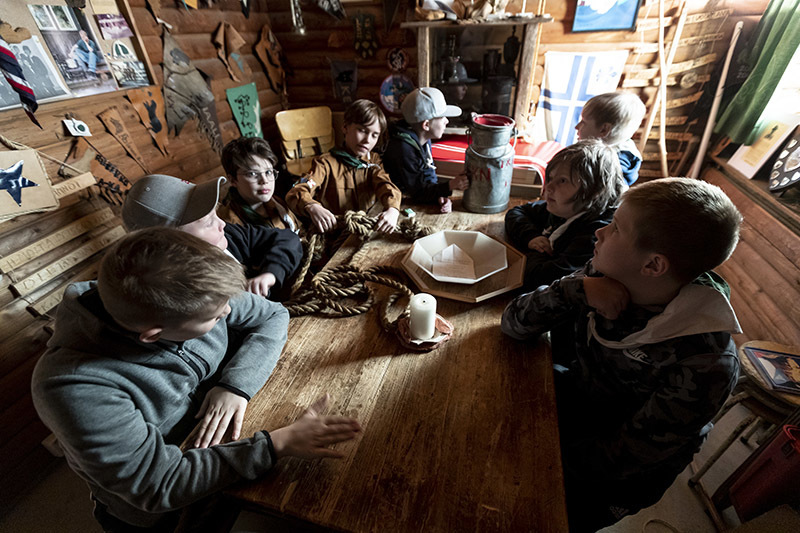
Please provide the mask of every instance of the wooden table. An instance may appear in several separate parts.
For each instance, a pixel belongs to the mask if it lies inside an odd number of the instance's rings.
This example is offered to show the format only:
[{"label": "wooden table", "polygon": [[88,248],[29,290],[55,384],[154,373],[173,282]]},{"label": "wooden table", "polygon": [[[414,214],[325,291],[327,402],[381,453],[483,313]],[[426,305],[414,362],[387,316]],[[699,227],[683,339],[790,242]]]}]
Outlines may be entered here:
[{"label": "wooden table", "polygon": [[[336,446],[347,454],[343,460],[316,460],[283,459],[270,473],[258,481],[237,487],[231,494],[249,507],[329,528],[351,531],[567,531],[567,523],[550,350],[542,341],[524,343],[511,340],[500,332],[500,315],[512,296],[507,293],[475,305],[438,298],[438,311],[456,326],[453,338],[435,351],[420,354],[406,351],[393,335],[381,330],[377,305],[366,314],[345,318],[298,317],[290,321],[288,343],[269,381],[249,403],[243,435],[292,423],[316,398],[328,391],[334,400],[328,412],[356,417],[364,428],[356,440]],[[493,235],[502,235],[503,214],[481,215],[463,212],[457,200],[454,212],[445,216],[417,212],[423,223],[441,229],[475,229]],[[366,244],[367,253],[359,254],[359,267],[381,264],[397,265],[410,243],[378,236]],[[330,264],[347,263],[357,249],[353,238],[335,254]]]}]

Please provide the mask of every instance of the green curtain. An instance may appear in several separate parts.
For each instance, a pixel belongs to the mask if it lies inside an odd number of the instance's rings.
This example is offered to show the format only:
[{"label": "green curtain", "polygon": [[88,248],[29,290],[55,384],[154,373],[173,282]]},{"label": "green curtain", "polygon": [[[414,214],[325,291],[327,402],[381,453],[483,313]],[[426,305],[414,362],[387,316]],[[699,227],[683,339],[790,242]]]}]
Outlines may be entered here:
[{"label": "green curtain", "polygon": [[771,0],[753,35],[748,44],[747,51],[739,60],[751,67],[750,73],[744,83],[725,109],[714,128],[715,133],[723,133],[736,143],[752,144],[756,139],[758,134],[757,125],[759,118],[767,105],[796,50],[800,44],[800,0]]}]

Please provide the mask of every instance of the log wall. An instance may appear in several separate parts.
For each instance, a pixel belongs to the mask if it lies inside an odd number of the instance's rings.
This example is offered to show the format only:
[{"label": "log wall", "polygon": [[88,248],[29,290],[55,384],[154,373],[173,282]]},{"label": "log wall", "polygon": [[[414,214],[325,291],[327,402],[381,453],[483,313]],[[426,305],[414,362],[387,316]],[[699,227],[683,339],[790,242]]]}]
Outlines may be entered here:
[{"label": "log wall", "polygon": [[[717,269],[731,286],[731,301],[744,333],[735,337],[737,344],[752,340],[767,340],[783,344],[798,346],[800,341],[800,235],[786,225],[777,221],[775,215],[756,202],[750,194],[722,170],[710,166],[703,173],[703,179],[722,188],[739,209],[744,218],[740,233],[740,242],[729,260]],[[800,216],[794,215],[795,224],[800,223]]]}]

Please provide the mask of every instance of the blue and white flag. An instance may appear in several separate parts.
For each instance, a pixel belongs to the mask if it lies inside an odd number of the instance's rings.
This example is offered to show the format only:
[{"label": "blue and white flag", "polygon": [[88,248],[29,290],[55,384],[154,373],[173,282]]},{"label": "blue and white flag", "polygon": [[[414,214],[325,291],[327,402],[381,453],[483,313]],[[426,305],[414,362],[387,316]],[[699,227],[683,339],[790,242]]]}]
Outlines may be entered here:
[{"label": "blue and white flag", "polygon": [[573,144],[578,140],[575,127],[579,121],[584,104],[593,96],[616,90],[628,55],[628,50],[591,53],[575,53],[550,51],[545,53],[545,68],[540,99],[537,108],[535,120],[535,135],[538,140],[554,140],[566,146]]}]

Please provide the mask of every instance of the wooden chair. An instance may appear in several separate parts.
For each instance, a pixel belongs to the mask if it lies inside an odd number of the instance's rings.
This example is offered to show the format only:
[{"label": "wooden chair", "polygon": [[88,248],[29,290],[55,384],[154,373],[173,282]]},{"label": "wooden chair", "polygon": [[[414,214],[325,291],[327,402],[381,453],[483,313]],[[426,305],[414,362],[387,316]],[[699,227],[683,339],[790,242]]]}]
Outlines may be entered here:
[{"label": "wooden chair", "polygon": [[278,112],[275,117],[279,132],[281,136],[281,150],[286,160],[287,168],[292,174],[301,175],[308,171],[311,167],[311,162],[315,156],[326,153],[334,146],[335,138],[332,122],[332,114],[330,108],[323,106],[309,108],[293,109]]}]

